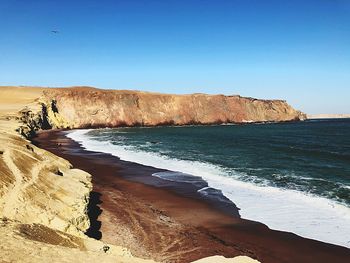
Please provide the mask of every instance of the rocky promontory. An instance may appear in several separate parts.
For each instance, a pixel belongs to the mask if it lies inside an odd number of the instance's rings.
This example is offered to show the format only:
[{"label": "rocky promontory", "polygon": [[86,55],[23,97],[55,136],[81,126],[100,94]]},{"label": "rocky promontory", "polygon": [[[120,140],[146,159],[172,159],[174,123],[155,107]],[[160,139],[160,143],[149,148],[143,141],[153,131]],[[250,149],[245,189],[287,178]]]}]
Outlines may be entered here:
[{"label": "rocky promontory", "polygon": [[305,119],[306,115],[294,109],[283,100],[262,100],[237,96],[212,95],[204,94],[176,95],[122,90],[102,90],[85,87],[77,87],[61,89],[44,89],[41,100],[49,117],[48,120],[51,126],[64,128],[99,127],[139,126],[177,125],[208,124],[241,123],[264,122],[275,122],[301,120]]}]

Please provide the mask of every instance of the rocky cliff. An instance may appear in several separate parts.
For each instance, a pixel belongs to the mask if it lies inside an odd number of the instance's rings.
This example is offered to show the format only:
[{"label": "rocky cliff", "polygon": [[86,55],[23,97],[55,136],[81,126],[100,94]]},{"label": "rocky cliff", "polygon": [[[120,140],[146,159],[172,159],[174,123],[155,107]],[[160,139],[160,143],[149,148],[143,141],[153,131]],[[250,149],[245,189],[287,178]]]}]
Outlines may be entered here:
[{"label": "rocky cliff", "polygon": [[26,140],[15,134],[4,133],[0,128],[0,150],[1,154],[0,163],[1,172],[0,187],[0,216],[26,223],[38,223],[75,235],[82,235],[89,227],[89,219],[86,212],[90,192],[92,189],[91,176],[83,171],[72,168],[69,162],[50,153],[36,147]]},{"label": "rocky cliff", "polygon": [[294,109],[283,100],[261,100],[236,96],[198,94],[184,95],[174,95],[142,92],[138,91],[104,90],[80,87],[81,88],[51,89],[45,90],[40,100],[50,125],[54,127],[66,128],[97,127],[142,126],[173,125],[206,124],[238,123],[304,120],[306,115]]}]

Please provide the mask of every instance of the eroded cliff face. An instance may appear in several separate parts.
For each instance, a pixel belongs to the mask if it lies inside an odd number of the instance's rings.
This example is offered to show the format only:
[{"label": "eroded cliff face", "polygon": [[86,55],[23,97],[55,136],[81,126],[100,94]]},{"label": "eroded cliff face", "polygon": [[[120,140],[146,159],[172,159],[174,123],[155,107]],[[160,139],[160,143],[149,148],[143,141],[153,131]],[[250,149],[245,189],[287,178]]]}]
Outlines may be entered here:
[{"label": "eroded cliff face", "polygon": [[17,121],[13,120],[0,120],[0,217],[4,217],[8,219],[19,221],[23,223],[37,223],[78,236],[82,236],[84,232],[88,229],[90,224],[86,209],[88,204],[90,191],[92,190],[91,177],[88,173],[77,169],[72,169],[71,164],[67,161],[52,154],[33,145],[27,140],[21,137],[14,130],[9,130],[6,125],[12,124],[15,129]]},{"label": "eroded cliff face", "polygon": [[89,219],[86,212],[90,192],[92,188],[91,176],[85,172],[71,167],[69,162],[35,146],[20,134],[28,138],[37,130],[45,126],[44,115],[42,109],[42,105],[38,103],[38,99],[42,94],[43,89],[39,88],[9,87],[0,87],[0,218],[26,223],[33,223],[42,224],[51,228],[78,236],[82,236],[89,227]]},{"label": "eroded cliff face", "polygon": [[233,123],[283,121],[302,120],[306,118],[305,114],[294,109],[283,100],[261,100],[236,96],[212,95],[203,94],[177,95],[150,93],[135,91],[109,90],[101,90],[90,88],[70,88],[68,89],[47,89],[40,100],[46,109],[50,126],[62,128],[101,127],[136,126],[179,125]]}]

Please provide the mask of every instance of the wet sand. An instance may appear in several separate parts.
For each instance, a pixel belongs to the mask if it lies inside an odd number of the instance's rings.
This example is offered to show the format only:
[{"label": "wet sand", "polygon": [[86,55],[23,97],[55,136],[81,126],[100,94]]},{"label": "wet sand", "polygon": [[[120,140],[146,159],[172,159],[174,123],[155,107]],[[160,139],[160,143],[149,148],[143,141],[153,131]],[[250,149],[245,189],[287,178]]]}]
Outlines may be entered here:
[{"label": "wet sand", "polygon": [[82,169],[93,175],[93,191],[91,195],[89,214],[92,221],[92,226],[86,234],[110,243],[128,247],[135,256],[169,262],[189,262],[204,257],[215,255],[222,255],[229,257],[240,255],[246,255],[264,262],[350,262],[350,249],[300,237],[291,233],[271,230],[263,224],[239,218],[237,207],[232,203],[224,203],[206,199],[199,195],[196,188],[189,184],[169,182],[156,178],[150,175],[161,170],[129,162],[122,161],[118,158],[108,154],[86,151],[77,143],[66,137],[64,131],[40,132],[37,137],[33,140],[36,145],[70,161],[74,167]]}]

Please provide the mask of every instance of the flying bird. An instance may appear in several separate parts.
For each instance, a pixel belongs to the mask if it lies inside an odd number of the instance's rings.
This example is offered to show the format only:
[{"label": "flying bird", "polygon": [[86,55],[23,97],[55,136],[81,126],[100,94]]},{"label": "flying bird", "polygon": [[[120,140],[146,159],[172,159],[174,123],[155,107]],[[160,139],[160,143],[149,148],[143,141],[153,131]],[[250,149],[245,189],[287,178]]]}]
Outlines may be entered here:
[{"label": "flying bird", "polygon": [[51,30],[52,33],[57,34],[60,32],[57,30]]}]

